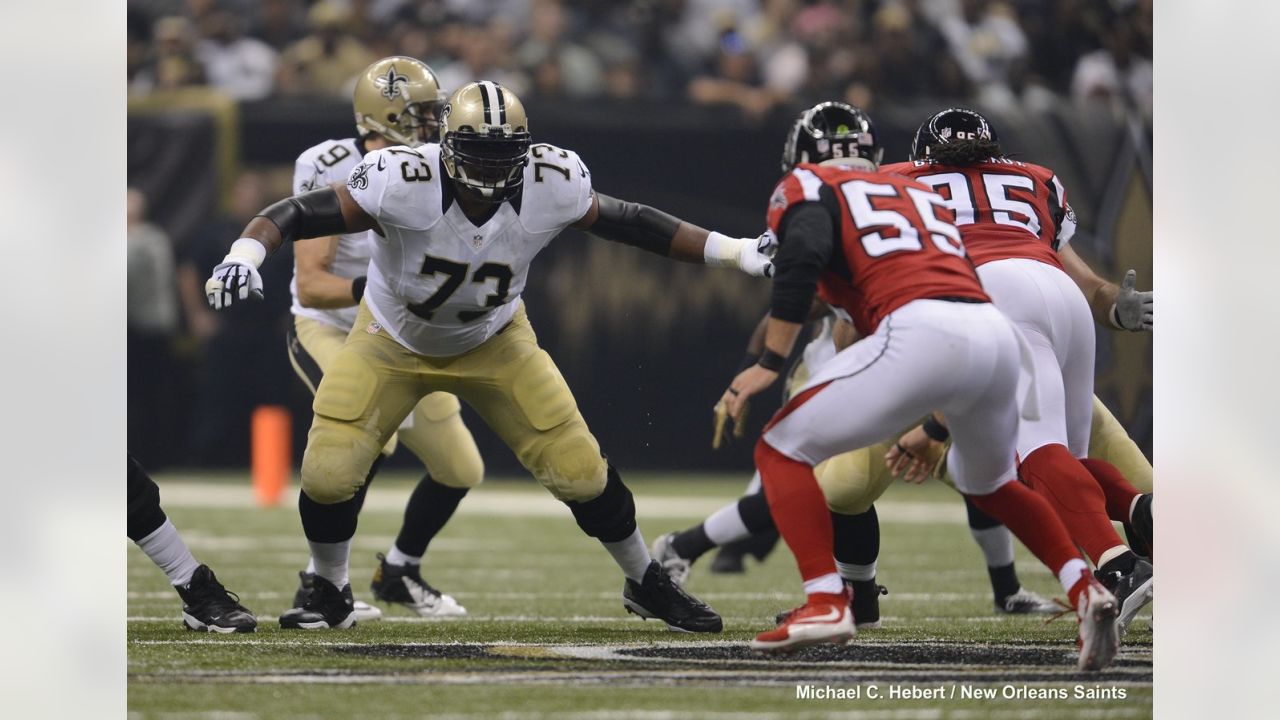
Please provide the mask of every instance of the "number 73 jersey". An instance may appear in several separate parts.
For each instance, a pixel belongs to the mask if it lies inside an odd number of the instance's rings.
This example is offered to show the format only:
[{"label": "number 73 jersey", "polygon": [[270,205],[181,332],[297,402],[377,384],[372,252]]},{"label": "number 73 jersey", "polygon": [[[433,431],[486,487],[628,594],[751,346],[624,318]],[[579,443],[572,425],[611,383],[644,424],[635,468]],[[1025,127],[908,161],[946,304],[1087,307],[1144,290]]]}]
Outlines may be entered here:
[{"label": "number 73 jersey", "polygon": [[380,224],[384,234],[371,233],[372,255],[364,299],[375,319],[400,343],[415,353],[433,357],[455,356],[472,350],[501,330],[517,311],[531,261],[562,229],[584,217],[593,199],[590,174],[574,153],[543,144],[532,146],[520,193],[501,203],[479,226],[465,216],[455,196],[452,182],[443,172],[437,143],[415,148],[391,147],[370,154],[350,172],[346,185],[356,202]]},{"label": "number 73 jersey", "polygon": [[818,293],[824,301],[847,312],[861,336],[872,335],[883,318],[912,300],[932,298],[960,299],[976,302],[990,302],[965,252],[960,234],[942,197],[927,186],[902,176],[801,163],[779,181],[770,200],[767,217],[770,230],[779,235],[782,245],[791,240],[781,233],[788,210],[801,203],[818,202],[830,212],[836,235],[834,253],[819,278]]}]

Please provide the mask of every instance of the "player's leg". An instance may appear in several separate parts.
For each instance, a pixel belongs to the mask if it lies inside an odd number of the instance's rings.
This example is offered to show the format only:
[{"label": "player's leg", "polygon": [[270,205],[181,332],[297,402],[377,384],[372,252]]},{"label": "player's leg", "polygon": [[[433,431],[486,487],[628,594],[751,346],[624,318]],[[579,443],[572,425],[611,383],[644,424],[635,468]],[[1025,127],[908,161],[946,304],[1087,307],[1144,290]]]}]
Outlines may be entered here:
[{"label": "player's leg", "polygon": [[[1016,481],[1014,449],[1010,441],[1017,433],[1020,411],[1016,388],[1020,371],[1017,332],[1000,313],[993,309],[972,313],[966,326],[973,333],[968,368],[957,368],[957,375],[965,380],[966,391],[949,397],[939,408],[948,416],[953,442],[948,455],[948,468],[959,490],[969,496],[979,509],[1002,522],[1058,579],[1081,620],[1081,670],[1097,669],[1109,663],[1118,648],[1117,601],[1092,575],[1074,545],[1065,525],[1045,498]],[[986,366],[986,376],[977,371]]]},{"label": "player's leg", "polygon": [[682,586],[687,582],[692,565],[704,554],[714,548],[750,539],[755,534],[773,531],[774,527],[765,497],[757,484],[755,491],[743,496],[708,516],[703,522],[685,530],[662,535],[654,541],[651,551],[652,557],[659,562],[672,581]]},{"label": "player's leg", "polygon": [[[337,327],[311,319],[294,316],[286,341],[288,356],[296,375],[313,396],[323,379],[325,369],[329,367],[346,340],[348,333]],[[327,534],[326,528],[334,528],[341,535],[342,529],[351,524],[362,508],[369,486],[382,462],[394,452],[396,441],[393,437],[384,447],[381,455],[373,462],[364,484],[350,502],[333,505],[321,505],[300,494],[299,510],[304,528],[312,528],[315,535],[320,536]],[[293,608],[304,607],[315,585],[316,559],[309,552],[308,566],[299,573],[299,586],[294,595]],[[382,614],[381,610],[358,599],[352,599],[358,622],[378,620]]]},{"label": "player's leg", "polygon": [[358,495],[382,449],[414,406],[426,393],[418,357],[402,347],[383,330],[374,335],[364,330],[373,321],[370,312],[362,307],[352,332],[327,369],[313,404],[314,415],[303,460],[300,510],[316,570],[315,586],[306,604],[280,615],[281,627],[308,629],[346,628],[356,623],[348,574],[351,539],[355,533],[359,507]]},{"label": "player's leg", "polygon": [[1153,548],[1153,522],[1152,517],[1153,469],[1145,456],[1105,405],[1096,396],[1092,398],[1091,431],[1088,458],[1082,461],[1102,487],[1106,498],[1108,516],[1114,521],[1123,523],[1131,546],[1138,554],[1151,557]]},{"label": "player's leg", "polygon": [[830,511],[833,529],[833,553],[839,573],[851,590],[854,621],[859,630],[880,628],[879,596],[888,592],[877,580],[877,568],[880,545],[880,530],[878,517],[873,503],[883,495],[894,480],[883,460],[888,443],[882,443],[835,456],[816,467],[815,472]]},{"label": "player's leg", "polygon": [[253,632],[256,628],[256,619],[248,609],[239,604],[238,597],[224,588],[209,567],[197,562],[160,505],[158,487],[131,454],[128,458],[127,500],[127,535],[166,575],[183,601],[183,622],[188,629],[223,633],[238,632]]},{"label": "player's leg", "polygon": [[[709,568],[713,574],[723,573],[732,574],[745,572],[745,556],[749,554],[755,557],[758,562],[763,562],[776,546],[780,538],[770,518],[768,528],[752,534],[746,538],[721,545]],[[760,493],[759,472],[755,472],[743,497]],[[767,516],[767,505],[765,505],[765,513]],[[763,496],[759,499],[763,502]]]},{"label": "player's leg", "polygon": [[634,499],[615,468],[607,463],[579,411],[572,394],[550,356],[537,345],[536,337],[522,308],[505,329],[476,349],[453,360],[451,366],[457,374],[457,394],[478,412],[538,481],[569,508],[582,531],[601,542],[625,575],[624,606],[645,617],[658,617],[677,630],[720,632],[722,619],[708,607],[680,590],[651,558],[636,522]]},{"label": "player's leg", "polygon": [[467,611],[451,596],[432,587],[421,575],[422,560],[431,541],[447,523],[468,491],[482,481],[484,470],[483,462],[473,437],[462,421],[460,404],[455,396],[440,391],[423,397],[399,431],[399,438],[427,467],[428,471],[414,489],[406,506],[400,531],[385,556],[379,555],[380,564],[371,586],[375,596],[384,601],[401,604],[426,617],[462,616]]}]

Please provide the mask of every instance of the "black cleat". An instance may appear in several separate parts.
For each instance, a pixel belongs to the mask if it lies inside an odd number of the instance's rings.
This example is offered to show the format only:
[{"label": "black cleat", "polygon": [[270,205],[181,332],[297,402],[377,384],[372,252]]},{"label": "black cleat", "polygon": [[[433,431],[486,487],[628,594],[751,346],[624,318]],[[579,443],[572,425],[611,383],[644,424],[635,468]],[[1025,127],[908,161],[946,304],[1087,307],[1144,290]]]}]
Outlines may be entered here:
[{"label": "black cleat", "polygon": [[626,579],[623,592],[623,605],[628,611],[647,619],[652,618],[661,619],[673,630],[688,632],[721,632],[723,628],[722,618],[708,606],[685,592],[663,571],[661,564],[655,560],[647,567],[642,584]]},{"label": "black cleat", "polygon": [[[304,606],[314,587],[315,573],[310,573],[304,570],[299,572],[300,586],[295,592],[293,607],[300,608]],[[353,605],[357,622],[364,622],[380,620],[383,612],[378,608],[370,605],[358,599],[354,599]]]},{"label": "black cleat", "polygon": [[412,565],[395,565],[387,562],[385,556],[379,552],[377,556],[380,564],[373,577],[370,588],[375,598],[379,601],[401,605],[424,617],[464,617],[468,612],[452,596],[439,592],[423,579],[418,566]]},{"label": "black cleat", "polygon": [[343,629],[354,627],[357,621],[351,589],[349,583],[339,590],[328,580],[319,576],[313,576],[311,592],[303,604],[282,614],[279,619],[282,628],[314,630],[323,629]]},{"label": "black cleat", "polygon": [[878,584],[873,580],[865,582],[845,582],[851,589],[853,595],[851,605],[855,625],[858,631],[882,628],[880,620],[879,597],[888,594],[888,589],[884,586]]},{"label": "black cleat", "polygon": [[1108,572],[1101,568],[1095,573],[1098,579],[1115,597],[1119,606],[1119,616],[1116,623],[1120,633],[1123,634],[1138,612],[1153,600],[1153,568],[1151,564],[1137,557],[1132,568],[1126,572],[1116,571]]},{"label": "black cleat", "polygon": [[1124,524],[1126,535],[1130,542],[1130,546],[1136,554],[1150,558],[1153,550],[1153,517],[1152,512],[1153,494],[1147,493],[1139,496],[1133,507],[1129,523]]},{"label": "black cleat", "polygon": [[225,589],[207,565],[199,565],[187,585],[174,587],[184,602],[183,619],[185,627],[190,630],[224,633],[241,632],[252,632],[256,631],[257,621],[252,612],[240,604],[236,594]]}]

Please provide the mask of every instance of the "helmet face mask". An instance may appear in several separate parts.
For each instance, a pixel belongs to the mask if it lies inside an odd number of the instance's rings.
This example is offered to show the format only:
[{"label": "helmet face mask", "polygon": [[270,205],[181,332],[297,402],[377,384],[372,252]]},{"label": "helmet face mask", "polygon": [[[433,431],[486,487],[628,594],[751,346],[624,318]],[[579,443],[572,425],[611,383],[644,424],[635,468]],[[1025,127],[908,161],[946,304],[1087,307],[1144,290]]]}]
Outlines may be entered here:
[{"label": "helmet face mask", "polygon": [[515,194],[523,184],[524,170],[532,142],[524,109],[518,98],[508,89],[489,81],[480,81],[463,86],[452,95],[442,111],[440,129],[441,160],[447,174],[459,186],[473,195],[493,203],[501,202]]},{"label": "helmet face mask", "polygon": [[984,116],[977,112],[966,108],[954,107],[937,112],[921,124],[914,136],[909,157],[912,161],[930,159],[938,146],[951,142],[970,141],[982,141],[996,144],[999,140],[995,130]]},{"label": "helmet face mask", "polygon": [[847,164],[852,166],[879,165],[884,153],[874,124],[866,112],[841,102],[824,102],[806,110],[797,118],[788,134],[781,163],[783,172],[788,172],[798,164],[805,163]]},{"label": "helmet face mask", "polygon": [[445,98],[434,72],[425,64],[415,59],[401,56],[394,56],[379,60],[371,65],[358,77],[354,94],[355,122],[362,138],[376,133],[392,143],[416,147],[432,140],[438,130],[440,112]]}]

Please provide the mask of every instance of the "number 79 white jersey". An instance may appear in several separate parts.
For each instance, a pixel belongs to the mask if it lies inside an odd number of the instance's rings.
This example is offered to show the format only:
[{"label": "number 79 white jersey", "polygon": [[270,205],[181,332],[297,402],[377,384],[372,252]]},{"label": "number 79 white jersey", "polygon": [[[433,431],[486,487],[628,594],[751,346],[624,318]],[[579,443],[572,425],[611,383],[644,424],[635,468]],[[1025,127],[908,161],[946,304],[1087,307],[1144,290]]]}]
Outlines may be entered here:
[{"label": "number 79 white jersey", "polygon": [[372,259],[364,298],[373,316],[397,341],[413,352],[432,357],[455,356],[475,348],[503,328],[518,309],[531,261],[556,235],[586,214],[593,200],[590,174],[575,153],[544,144],[532,146],[521,192],[501,204],[489,218],[477,226],[461,211],[439,159],[439,145],[431,143],[418,148],[394,147],[370,153],[351,173],[346,184],[355,201],[379,223],[385,235],[371,233]]}]

